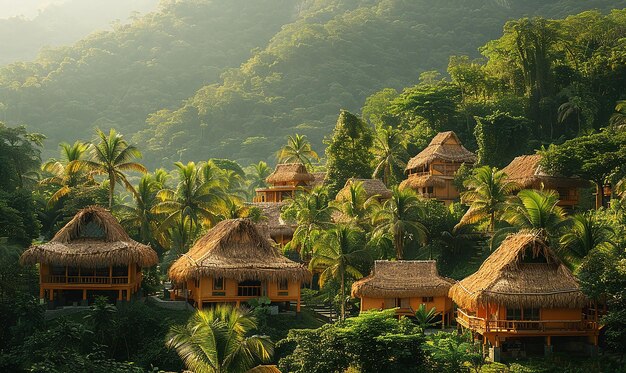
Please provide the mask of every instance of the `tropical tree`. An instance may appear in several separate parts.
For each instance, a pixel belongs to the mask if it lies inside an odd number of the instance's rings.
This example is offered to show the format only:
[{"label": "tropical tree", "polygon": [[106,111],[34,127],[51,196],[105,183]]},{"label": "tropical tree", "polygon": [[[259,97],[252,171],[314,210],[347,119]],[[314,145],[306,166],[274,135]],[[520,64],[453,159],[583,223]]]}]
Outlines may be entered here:
[{"label": "tropical tree", "polygon": [[490,232],[494,231],[496,221],[504,211],[511,198],[511,194],[520,187],[515,183],[508,180],[506,174],[502,171],[494,167],[482,166],[474,170],[469,178],[465,180],[464,185],[468,190],[461,194],[461,202],[469,206],[468,210],[461,219],[457,226],[458,227],[469,224],[473,224],[485,220],[489,222],[488,228]]},{"label": "tropical tree", "polygon": [[122,216],[121,224],[130,229],[136,229],[142,242],[147,243],[151,242],[153,237],[157,236],[158,218],[153,210],[158,201],[156,193],[165,188],[165,183],[169,176],[167,172],[163,169],[158,169],[153,173],[148,173],[142,176],[133,194],[134,200],[133,204],[120,204],[115,208]]},{"label": "tropical tree", "polygon": [[402,175],[402,171],[406,165],[405,161],[408,156],[402,137],[402,132],[389,127],[382,127],[376,131],[373,144],[372,151],[374,155],[374,160],[375,168],[372,177],[376,178],[382,176],[383,183],[388,187],[392,184],[396,183],[398,174]]},{"label": "tropical tree", "polygon": [[218,221],[220,215],[223,211],[227,197],[224,190],[223,179],[217,178],[208,178],[211,174],[201,167],[197,167],[194,162],[190,162],[185,165],[180,162],[175,162],[178,173],[178,186],[174,189],[161,189],[157,194],[158,201],[151,211],[163,217],[158,233],[163,233],[169,229],[177,229],[182,236],[182,241],[186,247],[201,227],[209,227]]},{"label": "tropical tree", "polygon": [[249,192],[252,195],[257,188],[263,188],[267,186],[266,178],[271,174],[272,170],[265,161],[260,161],[259,163],[250,165],[251,171],[247,176]]},{"label": "tropical tree", "polygon": [[614,111],[610,119],[610,124],[614,127],[618,128],[622,128],[626,126],[626,100],[621,100],[616,103]]},{"label": "tropical tree", "polygon": [[428,328],[436,325],[442,322],[440,321],[435,321],[435,318],[440,314],[436,311],[436,307],[432,307],[430,310],[426,309],[426,304],[421,304],[418,308],[415,313],[415,318],[416,322],[420,327],[423,331]]},{"label": "tropical tree", "polygon": [[126,142],[121,134],[119,134],[113,129],[110,130],[108,135],[97,128],[98,143],[89,145],[90,159],[86,160],[79,159],[72,162],[72,166],[73,172],[82,168],[99,175],[105,175],[109,183],[109,208],[111,208],[113,203],[114,189],[116,184],[121,184],[128,190],[134,193],[134,189],[127,179],[124,172],[129,171],[135,171],[146,174],[147,172],[146,168],[133,160],[140,158],[141,154],[135,146]]},{"label": "tropical tree", "polygon": [[549,242],[553,242],[559,236],[560,230],[564,228],[569,222],[563,209],[558,204],[558,194],[552,190],[534,190],[526,189],[519,192],[517,196],[502,215],[502,220],[511,225],[498,230],[492,239],[492,247],[508,234],[523,230],[531,231],[535,232]]},{"label": "tropical tree", "polygon": [[299,248],[301,258],[307,258],[311,254],[314,243],[319,236],[321,231],[332,227],[332,213],[336,208],[329,206],[329,198],[327,190],[322,187],[317,187],[310,191],[303,191],[296,193],[295,197],[287,201],[287,204],[283,210],[282,217],[287,221],[295,222],[297,226],[294,232],[292,240],[285,246],[285,250],[290,251],[294,251]]},{"label": "tropical tree", "polygon": [[373,196],[368,199],[362,182],[352,182],[349,186],[346,194],[337,195],[337,200],[330,203],[341,213],[343,219],[345,219],[351,223],[367,230],[369,223],[369,215],[376,200],[376,196]]},{"label": "tropical tree", "polygon": [[59,188],[52,194],[48,200],[48,207],[50,207],[62,198],[70,193],[76,188],[92,183],[94,180],[84,166],[74,166],[73,162],[83,161],[89,146],[90,145],[77,141],[72,145],[65,143],[60,143],[61,153],[61,160],[51,159],[44,163],[41,169],[53,176],[40,180],[40,185],[54,185]]},{"label": "tropical tree", "polygon": [[419,204],[417,195],[413,190],[408,188],[402,189],[395,187],[392,190],[392,197],[381,204],[374,206],[372,214],[373,234],[374,238],[379,238],[385,236],[392,240],[396,253],[396,259],[401,260],[404,256],[404,249],[407,242],[415,240],[421,243],[425,243],[427,236],[427,230],[423,224],[419,221],[423,213],[422,209]]},{"label": "tropical tree", "polygon": [[319,156],[311,147],[310,143],[304,135],[295,134],[295,136],[288,136],[288,140],[287,145],[283,146],[277,153],[277,158],[280,163],[301,163],[308,166],[312,166],[312,160],[319,161]]},{"label": "tropical tree", "polygon": [[185,325],[175,325],[171,327],[166,337],[166,346],[176,350],[187,368],[195,373],[242,373],[250,371],[261,363],[268,362],[273,354],[273,345],[269,337],[249,334],[258,327],[255,318],[248,313],[228,305],[220,305],[210,309],[196,311]]},{"label": "tropical tree", "polygon": [[315,242],[313,250],[313,255],[309,265],[310,271],[321,273],[319,279],[320,286],[323,286],[328,280],[333,279],[339,282],[341,303],[340,320],[345,319],[345,310],[346,296],[345,292],[346,282],[348,278],[359,279],[362,275],[355,265],[360,261],[367,257],[368,253],[365,249],[365,233],[361,230],[352,226],[343,224],[338,224],[332,229],[325,232],[321,235],[320,239]]},{"label": "tropical tree", "polygon": [[594,249],[611,248],[617,247],[614,241],[616,234],[610,225],[603,223],[592,211],[572,216],[571,221],[571,225],[565,234],[563,234],[560,240],[560,244],[561,250],[570,263],[577,265]]}]

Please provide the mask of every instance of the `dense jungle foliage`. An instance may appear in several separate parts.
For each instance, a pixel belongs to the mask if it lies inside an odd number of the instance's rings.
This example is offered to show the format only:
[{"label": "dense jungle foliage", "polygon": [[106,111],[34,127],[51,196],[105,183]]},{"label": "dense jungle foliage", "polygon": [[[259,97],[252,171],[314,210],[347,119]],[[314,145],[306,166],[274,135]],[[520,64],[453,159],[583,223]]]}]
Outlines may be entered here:
[{"label": "dense jungle foliage", "polygon": [[[87,137],[94,126],[119,128],[146,146],[146,159],[150,166],[166,165],[181,158],[199,160],[209,157],[230,158],[246,163],[262,159],[267,161],[286,135],[295,131],[307,135],[317,149],[330,129],[340,108],[358,112],[365,98],[383,88],[399,90],[416,83],[422,71],[436,70],[444,74],[451,55],[468,55],[470,60],[479,57],[478,48],[499,36],[505,21],[524,16],[564,17],[589,9],[607,10],[626,6],[626,2],[598,0],[592,3],[580,0],[542,1],[418,1],[326,0],[289,2],[284,0],[240,1],[212,1],[187,0],[162,2],[159,11],[140,18],[128,25],[119,25],[111,32],[93,34],[71,47],[45,50],[35,61],[9,65],[0,70],[0,120],[12,125],[27,124],[31,132],[41,132],[47,136],[45,155],[53,155],[57,143]],[[586,65],[574,65],[589,57],[582,51],[545,69],[551,80],[571,78],[561,65],[573,67],[579,75]],[[546,35],[546,53],[558,53],[559,45],[592,30],[568,36],[566,30],[571,27],[581,32],[573,20],[556,35]],[[547,87],[529,109],[534,120],[541,114],[536,106],[540,100],[544,109],[558,101],[559,87]],[[586,39],[588,48],[603,47],[611,38]],[[489,60],[506,65],[506,56],[497,56],[486,47],[485,52]],[[582,95],[585,87],[574,88],[570,95]],[[493,77],[500,81],[508,79],[509,75]],[[596,109],[604,116],[606,108],[601,106]],[[567,82],[555,81],[567,87]]]}]

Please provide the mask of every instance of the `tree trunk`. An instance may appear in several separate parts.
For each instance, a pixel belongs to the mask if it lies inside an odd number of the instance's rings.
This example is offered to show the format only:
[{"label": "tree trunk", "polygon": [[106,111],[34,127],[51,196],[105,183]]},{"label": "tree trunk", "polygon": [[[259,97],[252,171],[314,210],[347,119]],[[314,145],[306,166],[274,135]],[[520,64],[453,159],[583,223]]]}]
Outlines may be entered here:
[{"label": "tree trunk", "polygon": [[109,184],[110,182],[109,189],[109,211],[112,207],[112,204],[114,192],[115,183],[115,179],[113,174],[109,173]]},{"label": "tree trunk", "polygon": [[344,271],[346,270],[342,270],[341,275],[340,291],[341,295],[341,315],[340,320],[344,320],[345,318],[345,280],[344,275],[345,277]]}]

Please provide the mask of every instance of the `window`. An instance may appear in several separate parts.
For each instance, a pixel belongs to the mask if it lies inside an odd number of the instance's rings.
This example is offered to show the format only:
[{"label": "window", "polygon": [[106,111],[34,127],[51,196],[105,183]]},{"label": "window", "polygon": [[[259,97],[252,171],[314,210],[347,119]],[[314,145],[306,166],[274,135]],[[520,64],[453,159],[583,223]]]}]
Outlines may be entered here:
[{"label": "window", "polygon": [[288,289],[288,280],[284,279],[282,280],[280,280],[278,286],[278,290],[283,291],[287,291]]},{"label": "window", "polygon": [[213,290],[224,290],[224,283],[223,278],[219,277],[221,278],[214,278],[213,281]]},{"label": "window", "polygon": [[517,308],[507,308],[506,313],[506,319],[509,320],[521,320],[521,309]]},{"label": "window", "polygon": [[434,298],[432,297],[422,297],[422,302],[425,303],[433,302],[434,300]]},{"label": "window", "polygon": [[535,321],[540,320],[540,312],[538,308],[524,308],[523,311],[523,320]]},{"label": "window", "polygon": [[434,190],[434,187],[430,186],[431,187],[427,187],[427,193],[429,194],[433,194]]}]

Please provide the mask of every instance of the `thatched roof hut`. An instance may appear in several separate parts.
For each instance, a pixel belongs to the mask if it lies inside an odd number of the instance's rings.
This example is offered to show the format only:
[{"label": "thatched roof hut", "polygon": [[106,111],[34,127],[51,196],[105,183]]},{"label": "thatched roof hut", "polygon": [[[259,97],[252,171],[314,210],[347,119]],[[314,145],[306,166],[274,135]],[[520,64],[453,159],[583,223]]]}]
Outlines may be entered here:
[{"label": "thatched roof hut", "polygon": [[307,171],[306,166],[300,163],[287,163],[285,164],[278,164],[275,169],[273,173],[269,175],[266,179],[267,183],[272,184],[276,184],[294,182],[299,182],[310,183],[315,181],[315,176]]},{"label": "thatched roof hut", "polygon": [[521,232],[507,237],[499,247],[487,258],[478,271],[454,285],[450,290],[449,295],[460,307],[468,309],[476,309],[480,306],[497,305],[512,307],[561,308],[576,308],[584,306],[588,301],[580,289],[577,280],[569,270],[552,251],[542,239],[531,232]]},{"label": "thatched roof hut", "polygon": [[344,186],[338,193],[336,197],[337,201],[348,199],[350,194],[349,190],[350,186],[356,183],[361,183],[366,195],[366,199],[376,195],[383,199],[387,199],[391,198],[392,192],[385,185],[380,179],[365,179],[351,178],[346,181]]},{"label": "thatched roof hut", "polygon": [[416,189],[426,187],[430,187],[445,186],[446,180],[451,178],[445,178],[440,176],[427,174],[428,175],[423,175],[411,176],[400,183],[399,188],[402,189],[407,188]]},{"label": "thatched roof hut", "polygon": [[311,182],[311,187],[314,187],[323,186],[325,182],[327,174],[326,172],[313,172],[312,174],[314,177],[314,179],[312,183]]},{"label": "thatched roof hut", "polygon": [[524,155],[516,157],[510,164],[503,168],[503,172],[507,175],[509,180],[518,183],[522,189],[532,188],[536,188],[540,183],[547,188],[552,189],[559,187],[585,187],[589,186],[589,182],[579,178],[547,174],[542,168],[540,164],[541,160],[541,155],[536,154],[532,155]]},{"label": "thatched roof hut", "polygon": [[449,131],[439,133],[433,138],[428,146],[421,152],[407,162],[406,171],[426,166],[436,160],[447,162],[464,163],[474,163],[476,160],[476,156],[462,145],[457,135],[453,131]]},{"label": "thatched roof hut", "polygon": [[304,265],[292,261],[280,254],[267,238],[262,235],[254,224],[249,219],[229,219],[221,222],[208,231],[206,235],[197,241],[187,254],[180,257],[171,267],[169,271],[169,277],[173,280],[180,283],[190,279],[195,279],[206,276],[230,278],[240,281],[247,280],[265,280],[274,281],[286,279],[308,282],[311,278],[311,274]]},{"label": "thatched roof hut", "polygon": [[450,288],[454,282],[452,280],[439,276],[436,266],[436,262],[432,260],[422,261],[410,261],[406,260],[398,261],[394,261],[376,260],[371,274],[353,283],[352,288],[352,296],[361,298],[365,297],[376,298],[397,298],[446,296]]},{"label": "thatched roof hut", "polygon": [[20,259],[20,263],[25,264],[41,263],[64,266],[97,267],[104,266],[127,265],[135,262],[144,267],[152,266],[158,263],[158,257],[155,251],[149,247],[131,239],[118,222],[108,210],[97,206],[92,206],[81,210],[47,243],[33,246],[24,252]]},{"label": "thatched roof hut", "polygon": [[287,204],[284,202],[256,202],[249,205],[259,208],[262,212],[264,219],[256,224],[259,229],[264,233],[268,234],[270,237],[283,235],[284,236],[292,236],[295,230],[294,226],[284,221],[281,217],[282,208]]}]

